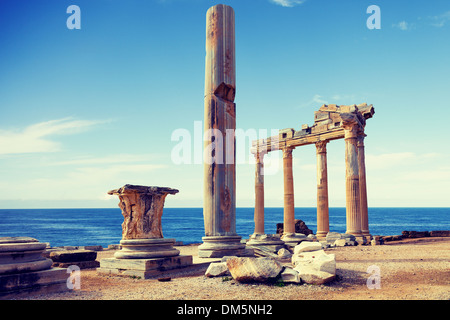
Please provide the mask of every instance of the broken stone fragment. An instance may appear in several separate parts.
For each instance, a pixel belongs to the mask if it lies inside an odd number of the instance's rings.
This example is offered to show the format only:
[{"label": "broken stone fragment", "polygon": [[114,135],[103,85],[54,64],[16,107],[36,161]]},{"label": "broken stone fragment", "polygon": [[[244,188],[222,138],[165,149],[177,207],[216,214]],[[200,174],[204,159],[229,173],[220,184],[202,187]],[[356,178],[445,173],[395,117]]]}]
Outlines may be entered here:
[{"label": "broken stone fragment", "polygon": [[240,282],[265,282],[271,279],[275,278],[279,275],[283,268],[280,263],[273,259],[264,257],[260,258],[244,257],[240,257],[227,260],[227,267],[231,274],[234,279]]},{"label": "broken stone fragment", "polygon": [[226,262],[214,262],[212,263],[211,263],[205,273],[205,276],[208,277],[216,277],[230,275],[230,273],[228,269],[227,264]]}]

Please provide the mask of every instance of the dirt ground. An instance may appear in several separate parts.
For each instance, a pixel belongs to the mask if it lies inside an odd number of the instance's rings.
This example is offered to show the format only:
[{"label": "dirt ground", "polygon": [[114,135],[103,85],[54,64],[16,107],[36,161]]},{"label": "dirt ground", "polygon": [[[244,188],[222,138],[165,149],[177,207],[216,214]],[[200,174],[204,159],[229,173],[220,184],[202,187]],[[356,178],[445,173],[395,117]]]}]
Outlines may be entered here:
[{"label": "dirt ground", "polygon": [[[334,281],[324,285],[290,284],[241,284],[230,278],[208,278],[203,275],[209,262],[197,257],[197,245],[192,245],[176,247],[185,255],[193,255],[194,263],[203,262],[195,268],[170,272],[162,276],[171,278],[170,282],[162,282],[155,279],[140,279],[99,274],[95,269],[81,270],[81,289],[67,292],[33,296],[27,299],[66,300],[149,300],[161,299],[166,300],[304,300],[310,299],[320,300],[450,300],[450,238],[418,238],[391,242],[377,246],[353,246],[330,248],[325,251],[336,254],[337,277]],[[112,256],[114,251],[104,251],[98,252],[97,260]],[[368,281],[369,277],[374,278],[379,271],[379,282]],[[377,289],[376,283],[381,284]]]}]

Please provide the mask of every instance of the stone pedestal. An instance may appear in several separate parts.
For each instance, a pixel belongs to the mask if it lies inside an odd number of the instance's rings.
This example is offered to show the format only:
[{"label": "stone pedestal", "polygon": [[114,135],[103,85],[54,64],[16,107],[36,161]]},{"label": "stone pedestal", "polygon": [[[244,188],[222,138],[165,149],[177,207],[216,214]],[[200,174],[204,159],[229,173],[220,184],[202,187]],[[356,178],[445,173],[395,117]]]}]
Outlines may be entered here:
[{"label": "stone pedestal", "polygon": [[253,256],[253,251],[249,249],[246,249],[246,244],[241,242],[241,236],[206,236],[201,238],[203,242],[198,248],[198,256],[201,258],[217,258],[227,256]]},{"label": "stone pedestal", "polygon": [[281,240],[279,235],[263,234],[253,234],[249,236],[249,241],[247,242],[247,246],[254,247],[263,247],[266,249],[276,253],[280,249],[285,247],[285,241]]},{"label": "stone pedestal", "polygon": [[162,187],[152,187],[133,185],[125,185],[124,187],[114,190],[109,191],[108,194],[116,195],[120,198],[119,206],[125,219],[122,225],[122,232],[121,249],[115,253],[114,258],[101,259],[100,263],[100,267],[96,270],[101,273],[135,276],[143,278],[148,278],[170,269],[185,267],[192,264],[192,256],[180,256],[180,251],[173,247],[175,243],[175,239],[165,239],[163,236],[161,221],[165,199],[168,194],[176,194],[179,190]]},{"label": "stone pedestal", "polygon": [[21,297],[31,294],[59,292],[67,290],[67,280],[69,276],[66,269],[58,268],[51,268],[53,261],[42,256],[46,247],[46,243],[40,243],[37,239],[26,237],[6,237],[0,239],[0,298],[5,299]]},{"label": "stone pedestal", "polygon": [[285,232],[281,238],[287,246],[293,247],[297,245],[301,242],[307,240],[307,236],[301,233],[287,233]]}]

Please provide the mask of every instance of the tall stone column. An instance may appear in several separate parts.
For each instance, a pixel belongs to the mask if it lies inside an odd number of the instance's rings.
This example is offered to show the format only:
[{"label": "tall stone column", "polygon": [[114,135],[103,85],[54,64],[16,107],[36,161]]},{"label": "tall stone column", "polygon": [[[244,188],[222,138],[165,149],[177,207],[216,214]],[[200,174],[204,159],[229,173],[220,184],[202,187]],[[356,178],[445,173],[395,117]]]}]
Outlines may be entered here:
[{"label": "tall stone column", "polygon": [[316,236],[319,238],[327,237],[326,236],[329,231],[329,214],[328,191],[327,166],[327,153],[326,146],[329,141],[321,141],[316,143],[317,165],[317,229]]},{"label": "tall stone column", "polygon": [[294,193],[293,171],[292,160],[292,152],[294,148],[283,148],[283,162],[284,184],[284,213],[283,234],[281,238],[287,245],[294,246],[303,239],[307,237],[302,234],[295,234],[295,216]]},{"label": "tall stone column", "polygon": [[284,184],[284,234],[291,233],[295,233],[295,216],[294,193],[293,173],[292,162],[292,154],[293,148],[284,148],[283,151],[283,162]]},{"label": "tall stone column", "polygon": [[255,172],[255,205],[254,218],[255,226],[254,233],[249,237],[249,241],[247,242],[247,246],[256,250],[260,250],[258,248],[264,247],[269,250],[276,252],[284,246],[284,242],[274,235],[265,234],[265,229],[264,225],[265,221],[264,214],[264,168],[263,159],[266,152],[258,150],[255,154],[256,165]]},{"label": "tall stone column", "polygon": [[357,141],[358,155],[359,178],[360,200],[361,222],[361,231],[364,236],[370,237],[369,225],[368,218],[368,207],[367,196],[366,179],[365,160],[364,139],[366,135],[363,133],[358,135]]},{"label": "tall stone column", "polygon": [[264,174],[263,170],[264,170],[263,160],[265,153],[259,152],[255,154],[256,163],[255,176],[255,208],[254,215],[255,227],[254,234],[264,234],[264,178]]},{"label": "tall stone column", "polygon": [[204,144],[204,198],[203,210],[205,229],[205,237],[202,238],[203,244],[199,246],[199,257],[220,257],[226,255],[239,255],[241,249],[245,249],[245,244],[240,243],[241,237],[236,234],[236,194],[235,187],[236,183],[235,170],[235,137],[236,119],[234,97],[235,99],[235,35],[234,12],[231,7],[220,4],[210,8],[206,15],[206,44],[205,77],[204,118],[205,125]]},{"label": "tall stone column", "polygon": [[361,236],[361,221],[360,200],[359,177],[358,155],[357,146],[357,138],[359,127],[356,119],[347,119],[343,124],[345,135],[345,153],[346,175],[346,209],[347,229],[346,233],[356,236]]}]

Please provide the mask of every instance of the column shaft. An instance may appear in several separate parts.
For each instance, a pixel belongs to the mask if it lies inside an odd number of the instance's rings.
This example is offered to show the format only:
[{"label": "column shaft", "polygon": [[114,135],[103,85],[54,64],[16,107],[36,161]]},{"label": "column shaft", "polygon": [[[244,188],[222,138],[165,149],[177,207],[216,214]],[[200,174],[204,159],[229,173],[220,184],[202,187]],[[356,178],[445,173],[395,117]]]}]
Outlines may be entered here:
[{"label": "column shaft", "polygon": [[289,233],[295,233],[295,229],[294,196],[293,169],[292,171],[292,148],[284,148],[283,151],[283,161],[284,183],[284,234]]},{"label": "column shaft", "polygon": [[327,156],[326,145],[329,141],[321,141],[316,143],[317,163],[317,228],[316,237],[325,237],[329,230],[329,214],[328,191],[327,166]]},{"label": "column shaft", "polygon": [[356,236],[361,236],[361,226],[360,203],[359,174],[357,147],[357,134],[358,126],[354,124],[347,125],[349,126],[344,125],[345,135],[345,152],[346,174],[346,207],[347,229],[346,233],[352,234]]},{"label": "column shaft", "polygon": [[254,234],[264,234],[264,174],[263,169],[264,171],[263,161],[264,153],[256,153],[255,156],[256,160],[255,179],[255,208],[254,217],[255,227]]},{"label": "column shaft", "polygon": [[358,149],[358,157],[359,177],[360,199],[361,223],[361,231],[364,236],[370,236],[369,228],[368,215],[368,209],[367,194],[366,181],[365,158],[364,141],[365,135],[363,134],[358,136],[358,141],[357,145]]},{"label": "column shaft", "polygon": [[235,88],[235,45],[234,22],[234,12],[231,7],[224,5],[217,5],[210,8],[207,13],[206,30],[205,87],[204,116],[205,120],[204,165],[204,219],[206,236],[236,236],[235,215],[235,142],[234,131],[236,126],[234,96]]}]

